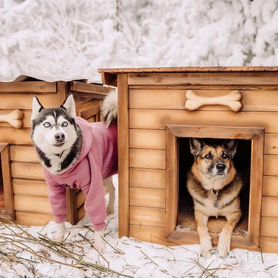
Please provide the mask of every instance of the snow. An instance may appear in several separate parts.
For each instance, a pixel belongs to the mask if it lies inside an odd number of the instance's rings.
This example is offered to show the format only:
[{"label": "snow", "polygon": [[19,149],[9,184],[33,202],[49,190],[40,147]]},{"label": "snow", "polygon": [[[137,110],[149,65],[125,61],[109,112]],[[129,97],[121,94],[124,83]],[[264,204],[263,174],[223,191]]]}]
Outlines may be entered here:
[{"label": "snow", "polygon": [[[106,267],[128,276],[139,278],[158,277],[162,278],[185,277],[232,277],[243,278],[247,277],[260,278],[278,277],[278,254],[254,252],[240,249],[233,249],[227,258],[223,259],[219,258],[215,252],[210,259],[205,259],[199,256],[199,244],[168,247],[157,244],[144,242],[126,237],[118,239],[117,214],[108,216],[108,227],[104,238],[108,243],[103,253],[98,253],[92,245],[94,241],[94,232],[89,221],[85,218],[76,225],[67,224],[67,236],[60,249],[69,252],[80,260],[71,259],[53,252],[45,245],[43,239],[51,238],[55,230],[55,223],[51,222],[43,227],[24,227],[29,236],[22,232],[23,227],[18,227],[0,225],[0,259],[1,257],[0,277],[83,277],[118,277],[115,273],[101,273],[88,267],[77,268],[82,262],[86,265],[93,263]],[[20,264],[15,261],[15,257],[21,258]],[[47,258],[41,262],[38,255]],[[117,175],[113,180],[117,188]],[[7,253],[15,255],[7,257]],[[21,243],[21,237],[26,237]],[[55,259],[55,263],[50,261]]]},{"label": "snow", "polygon": [[173,66],[272,66],[278,64],[278,2],[274,0],[157,0],[93,0],[58,0],[25,0],[0,0],[0,80],[4,81],[13,80],[19,75],[28,75],[47,80],[65,80],[85,78],[91,81],[100,81],[100,76],[97,72],[97,68],[118,67],[150,67]]}]

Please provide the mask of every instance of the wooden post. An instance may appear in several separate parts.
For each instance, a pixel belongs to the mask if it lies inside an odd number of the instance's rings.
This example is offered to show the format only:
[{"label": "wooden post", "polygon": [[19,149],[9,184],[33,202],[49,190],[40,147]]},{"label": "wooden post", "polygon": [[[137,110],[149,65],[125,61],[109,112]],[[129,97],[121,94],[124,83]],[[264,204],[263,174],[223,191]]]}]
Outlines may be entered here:
[{"label": "wooden post", "polygon": [[127,74],[120,74],[117,76],[118,96],[118,107],[119,112],[118,119],[118,137],[119,169],[119,237],[125,236],[129,236],[129,131],[128,94],[128,81]]},{"label": "wooden post", "polygon": [[66,199],[67,217],[67,221],[74,225],[78,222],[78,210],[76,200],[77,195],[75,190],[68,188],[66,188]]},{"label": "wooden post", "polygon": [[[5,145],[1,152],[1,163],[2,167],[3,183],[4,192],[5,204],[5,211],[12,219],[16,219],[15,218],[14,195],[12,182],[10,166],[10,157],[9,148],[8,144],[5,144]],[[0,148],[1,150],[1,146],[4,146],[1,143]]]}]

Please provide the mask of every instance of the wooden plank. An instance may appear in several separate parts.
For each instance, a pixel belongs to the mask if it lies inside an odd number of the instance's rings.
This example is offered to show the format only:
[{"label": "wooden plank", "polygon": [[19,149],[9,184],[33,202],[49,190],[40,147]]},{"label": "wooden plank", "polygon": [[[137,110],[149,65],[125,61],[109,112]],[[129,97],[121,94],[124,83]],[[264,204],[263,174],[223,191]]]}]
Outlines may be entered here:
[{"label": "wooden plank", "polygon": [[165,209],[153,208],[147,208],[132,206],[130,206],[130,221],[129,221],[131,225],[143,225],[150,226],[163,227],[164,229],[165,223]]},{"label": "wooden plank", "polygon": [[40,161],[36,152],[35,148],[32,146],[14,145],[13,144],[10,148],[11,161],[26,162],[40,162]]},{"label": "wooden plank", "polygon": [[164,130],[146,130],[134,129],[130,129],[130,147],[133,148],[137,148],[158,149],[165,149],[165,134]]},{"label": "wooden plank", "polygon": [[77,208],[79,208],[84,205],[85,200],[86,198],[83,192],[80,190],[77,194],[76,198],[76,202]]},{"label": "wooden plank", "polygon": [[34,81],[28,81],[24,82],[0,82],[0,93],[20,93],[18,92],[25,93],[34,93],[38,94],[49,93],[55,93],[56,91],[56,83],[54,82]]},{"label": "wooden plank", "polygon": [[264,149],[263,151],[264,145],[264,131],[262,128],[258,133],[253,136],[252,140],[252,144],[251,157],[252,155],[250,170],[251,173],[250,178],[250,194],[249,205],[250,211],[249,209],[248,226],[248,232],[249,240],[255,244],[255,246],[259,247],[260,228],[261,222],[260,224],[262,194],[263,172],[263,160],[262,160]]},{"label": "wooden plank", "polygon": [[190,66],[186,67],[151,67],[143,68],[145,67],[137,68],[102,68],[97,70],[101,73],[119,74],[120,73],[150,73],[154,72],[158,73],[181,72],[240,72],[276,72],[278,71],[278,67],[276,66],[269,67],[269,66],[246,66],[224,67],[215,66],[211,67],[195,67]]},{"label": "wooden plank", "polygon": [[78,210],[77,214],[78,216],[78,221],[79,221],[84,218],[85,214],[85,210],[84,206],[81,206]]},{"label": "wooden plank", "polygon": [[278,129],[277,118],[277,112],[242,112],[236,113],[229,111],[210,111],[209,113],[205,111],[199,111],[191,112],[179,110],[157,110],[135,109],[130,109],[130,128],[149,129],[164,129],[166,124],[178,124],[189,125],[193,123],[196,125],[223,126],[254,127],[262,127],[266,129],[266,133],[277,133]]},{"label": "wooden plank", "polygon": [[274,217],[278,217],[278,198],[276,197],[263,197],[262,200],[262,210],[261,215],[264,216]]},{"label": "wooden plank", "polygon": [[[156,149],[165,149],[165,131],[163,130],[158,130],[138,129],[130,129],[130,147],[133,148]],[[265,134],[264,151],[265,154],[277,154],[277,150],[278,140],[277,134]],[[208,133],[208,130],[204,127],[205,131],[204,132]],[[209,134],[205,136],[209,137]]]},{"label": "wooden plank", "polygon": [[[32,99],[34,95],[30,94],[14,94],[16,93],[2,94],[0,92],[0,109],[11,109],[9,110],[17,109],[21,109],[19,110],[26,109],[24,110],[32,109]],[[42,105],[47,108],[54,107],[58,106],[57,105],[58,99],[56,94],[43,94],[38,96],[39,99]]]},{"label": "wooden plank", "polygon": [[166,220],[165,235],[167,236],[175,230],[177,224],[178,214],[178,206],[179,198],[178,194],[179,190],[179,184],[178,180],[179,174],[179,166],[178,149],[177,138],[167,126],[165,134],[166,140],[165,139],[166,145],[166,203]]},{"label": "wooden plank", "polygon": [[269,176],[278,176],[278,159],[277,155],[265,155],[264,158],[264,175]]},{"label": "wooden plank", "polygon": [[13,220],[15,217],[15,207],[13,195],[14,197],[14,195],[12,183],[12,178],[10,164],[10,158],[9,147],[7,144],[6,147],[2,150],[0,156],[1,154],[0,160],[1,158],[1,167],[0,172],[2,172],[2,178],[4,193],[5,207],[5,211]]},{"label": "wooden plank", "polygon": [[130,149],[130,165],[131,167],[140,168],[161,169],[165,169],[165,151],[161,150],[157,150],[137,149]]},{"label": "wooden plank", "polygon": [[225,84],[205,85],[207,84],[193,85],[188,84],[180,85],[164,85],[151,84],[147,85],[129,85],[129,89],[132,90],[170,90],[168,89],[175,90],[207,90],[205,91],[211,90],[215,91],[216,90],[230,90],[228,91],[234,90],[255,91],[273,91],[277,90],[277,85],[247,85],[239,84],[235,85],[229,84]]},{"label": "wooden plank", "polygon": [[102,98],[104,98],[112,89],[113,88],[106,87],[101,84],[94,84],[77,81],[73,81],[69,83],[71,84],[70,89],[70,90],[75,92],[78,93],[83,92],[81,93],[93,94],[94,96],[97,95]]},{"label": "wooden plank", "polygon": [[57,96],[58,97],[56,101],[56,104],[52,107],[56,107],[62,105],[65,101],[69,92],[69,90],[66,82],[62,81],[58,81],[60,82],[56,82],[56,86]]},{"label": "wooden plank", "polygon": [[44,197],[48,197],[48,188],[46,182],[41,180],[33,180],[19,179],[15,178],[14,180],[13,178],[13,186],[14,194],[18,195],[37,196]]},{"label": "wooden plank", "polygon": [[128,85],[149,85],[153,84],[164,85],[175,85],[185,84],[198,85],[202,84],[213,85],[229,84],[250,85],[264,84],[267,85],[277,85],[278,79],[276,73],[268,72],[252,72],[248,73],[242,72],[217,72],[213,73],[207,72],[200,73],[128,73]]},{"label": "wooden plank", "polygon": [[118,112],[118,150],[120,154],[118,160],[119,164],[118,168],[119,176],[119,215],[122,215],[119,218],[119,237],[125,236],[129,236],[129,163],[130,165],[129,156],[129,136],[128,132],[129,128],[128,93],[127,74],[121,74],[117,76],[118,94],[119,95],[118,104],[119,109]]},{"label": "wooden plank", "polygon": [[158,208],[165,208],[165,190],[163,189],[157,189],[143,188],[131,187],[130,190],[130,205],[135,206],[147,207]]},{"label": "wooden plank", "polygon": [[266,134],[265,137],[265,142],[264,153],[267,154],[278,154],[278,135],[276,134]]},{"label": "wooden plank", "polygon": [[160,227],[149,226],[137,225],[130,225],[130,237],[132,237],[138,240],[146,241],[150,242],[157,243],[165,244],[164,233],[165,233],[165,229]]},{"label": "wooden plank", "polygon": [[16,211],[29,212],[34,212],[47,214],[51,214],[52,211],[51,210],[50,204],[48,198],[44,197],[31,196],[19,195],[14,195],[15,209]]},{"label": "wooden plank", "polygon": [[274,253],[278,254],[278,240],[277,238],[265,237],[261,237],[260,240],[262,252]]},{"label": "wooden plank", "polygon": [[[153,90],[149,89],[145,90],[135,89],[130,89],[130,108],[155,109],[176,109],[183,110],[185,109],[186,95],[187,90],[168,89],[160,90]],[[278,96],[277,91],[266,91],[262,90],[258,91],[254,90],[250,91],[246,90],[240,90],[242,97],[242,102],[243,106],[242,111],[278,111],[277,101],[278,103]],[[213,90],[205,90],[193,89],[194,92],[201,96],[206,97],[224,96],[231,92],[231,90],[225,90],[221,89]],[[214,105],[212,106],[204,106],[199,108],[198,110],[230,110],[225,106],[218,106]]]},{"label": "wooden plank", "polygon": [[46,225],[49,221],[53,221],[53,216],[49,214],[38,213],[32,212],[26,212],[16,211],[15,215],[16,217],[16,221],[15,221],[17,224],[29,226],[42,226]]},{"label": "wooden plank", "polygon": [[10,127],[0,127],[0,141],[1,143],[18,144],[26,144],[30,145],[32,144],[31,137],[31,130],[28,128],[17,129]]},{"label": "wooden plank", "polygon": [[78,219],[77,208],[76,199],[77,191],[67,187],[66,190],[66,216],[67,222],[69,222],[73,225],[75,225],[77,223]]},{"label": "wooden plank", "polygon": [[277,238],[278,236],[278,218],[276,217],[261,217],[261,234],[259,234],[263,237],[273,237]]},{"label": "wooden plank", "polygon": [[165,189],[165,172],[164,170],[150,169],[130,168],[130,187],[150,188]]},{"label": "wooden plank", "polygon": [[41,164],[37,163],[33,163],[17,162],[12,162],[11,165],[11,169],[12,177],[15,178],[23,178],[39,180],[43,180],[45,179],[43,171],[43,167]]},{"label": "wooden plank", "polygon": [[278,177],[274,176],[264,176],[263,179],[263,196],[274,196],[272,197],[278,196],[278,188],[277,183],[278,185]]}]

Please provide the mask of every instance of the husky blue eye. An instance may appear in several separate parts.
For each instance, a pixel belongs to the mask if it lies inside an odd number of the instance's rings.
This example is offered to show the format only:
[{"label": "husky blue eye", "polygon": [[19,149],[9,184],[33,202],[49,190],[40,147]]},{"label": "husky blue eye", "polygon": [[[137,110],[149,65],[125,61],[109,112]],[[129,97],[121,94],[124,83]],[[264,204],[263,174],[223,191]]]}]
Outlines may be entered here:
[{"label": "husky blue eye", "polygon": [[62,124],[63,127],[67,127],[68,126],[68,122],[66,121],[65,120]]},{"label": "husky blue eye", "polygon": [[46,122],[42,125],[47,128],[51,126],[52,125],[48,122]]}]

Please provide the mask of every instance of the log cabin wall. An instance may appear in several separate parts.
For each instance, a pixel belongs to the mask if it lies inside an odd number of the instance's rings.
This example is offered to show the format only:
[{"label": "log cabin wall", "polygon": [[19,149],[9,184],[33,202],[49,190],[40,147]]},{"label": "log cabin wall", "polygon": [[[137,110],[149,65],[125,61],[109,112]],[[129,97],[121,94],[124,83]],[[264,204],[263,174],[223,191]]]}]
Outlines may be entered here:
[{"label": "log cabin wall", "polygon": [[[100,70],[104,84],[117,86],[119,94],[119,150],[121,154],[119,158],[119,215],[119,230],[120,236],[129,236],[143,240],[171,244],[166,240],[167,198],[168,198],[165,181],[166,174],[165,125],[171,124],[219,126],[258,127],[265,129],[263,163],[264,161],[262,189],[260,228],[260,244],[263,252],[277,252],[278,222],[278,194],[277,185],[278,179],[277,134],[278,130],[277,117],[277,101],[278,67],[248,67],[244,68],[169,68],[147,69],[106,69]],[[185,110],[186,92],[191,89],[200,96],[211,97],[226,95],[235,89],[241,92],[243,107],[237,114],[225,106],[203,106],[192,112]]]},{"label": "log cabin wall", "polygon": [[[0,82],[0,115],[6,114],[14,110],[20,110],[23,114],[22,123],[22,128],[14,128],[9,124],[4,122],[0,122],[0,144],[4,146],[8,144],[9,150],[5,165],[5,169],[9,169],[11,177],[11,182],[9,188],[8,207],[7,212],[14,218],[17,223],[27,225],[43,225],[52,219],[50,205],[48,199],[48,192],[43,173],[42,167],[33,148],[31,138],[31,120],[32,96],[38,96],[42,104],[47,108],[56,107],[62,104],[69,93],[73,94],[76,101],[77,115],[86,119],[91,122],[100,121],[100,106],[103,98],[109,90],[100,85],[94,84],[88,84],[79,81],[67,82],[57,82],[31,81],[25,78],[26,81],[16,82]],[[84,197],[82,193],[71,190],[67,190],[67,217],[68,221],[74,224],[84,216]]]}]

